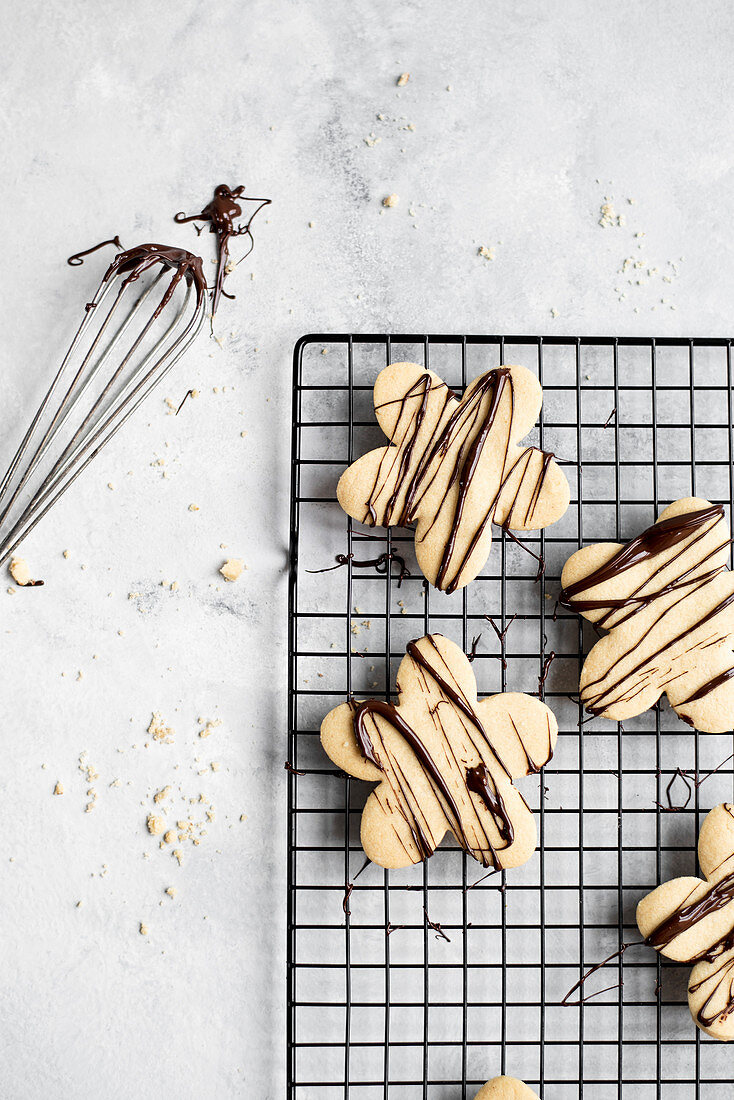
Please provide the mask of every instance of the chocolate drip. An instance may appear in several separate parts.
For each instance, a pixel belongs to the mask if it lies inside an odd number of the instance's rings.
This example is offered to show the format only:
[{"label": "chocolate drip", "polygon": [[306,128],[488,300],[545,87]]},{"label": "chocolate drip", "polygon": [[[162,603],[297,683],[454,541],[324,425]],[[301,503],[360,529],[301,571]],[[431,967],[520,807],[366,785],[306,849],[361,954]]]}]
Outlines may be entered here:
[{"label": "chocolate drip", "polygon": [[466,770],[466,784],[469,790],[479,795],[492,816],[498,829],[499,834],[508,846],[514,841],[514,829],[505,804],[495,785],[490,773],[485,763],[481,761],[479,764]]},{"label": "chocolate drip", "polygon": [[113,245],[120,250],[124,249],[118,236],[112,238],[104,241],[92,247],[68,257],[67,262],[68,266],[81,266],[84,262],[83,258],[94,253],[99,250],[108,245]]},{"label": "chocolate drip", "polygon": [[[229,254],[229,242],[232,237],[245,235],[249,238],[250,246],[244,258],[250,254],[254,245],[251,229],[252,222],[259,211],[265,206],[270,204],[273,200],[244,196],[245,186],[241,185],[231,188],[227,185],[219,185],[215,188],[213,198],[203,209],[201,213],[187,216],[182,210],[174,216],[174,221],[179,224],[201,220],[210,223],[210,232],[216,234],[218,247],[217,273],[212,303],[212,318],[216,313],[221,296],[232,299],[235,295],[228,294],[223,288]],[[235,226],[236,219],[242,216],[242,207],[239,200],[258,204],[246,224]]]},{"label": "chocolate drip", "polygon": [[[357,560],[353,553],[336,555],[336,565],[318,570],[305,570],[309,573],[317,574],[335,570],[351,562],[352,566],[358,568],[374,567],[378,575],[385,575],[390,567],[391,576],[396,577],[400,589],[403,579],[412,576],[403,557],[397,553],[393,551],[381,554],[378,558]],[[392,562],[398,566],[398,573],[392,573]]]}]

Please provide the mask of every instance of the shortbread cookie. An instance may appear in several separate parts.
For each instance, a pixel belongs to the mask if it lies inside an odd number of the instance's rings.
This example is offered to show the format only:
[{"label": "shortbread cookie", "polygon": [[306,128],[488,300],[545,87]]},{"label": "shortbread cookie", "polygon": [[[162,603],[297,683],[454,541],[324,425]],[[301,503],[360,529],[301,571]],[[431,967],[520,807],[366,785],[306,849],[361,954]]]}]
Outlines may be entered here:
[{"label": "shortbread cookie", "polygon": [[734,1040],[734,806],[725,802],[709,812],[701,828],[698,846],[699,864],[706,881],[693,877],[682,877],[667,882],[642,899],[637,908],[637,924],[646,942],[666,957],[680,963],[695,964],[690,976],[688,996],[690,1010],[698,1026],[714,1038],[724,1041]]},{"label": "shortbread cookie", "polygon": [[523,1082],[515,1078],[506,1076],[498,1076],[487,1082],[476,1095],[475,1100],[539,1100],[538,1096]]},{"label": "shortbread cookie", "polygon": [[397,868],[415,864],[432,855],[448,830],[482,866],[500,868],[517,866],[528,860],[536,848],[535,818],[511,780],[538,772],[550,759],[557,737],[557,723],[550,709],[539,700],[520,693],[497,694],[478,703],[475,676],[462,649],[438,633],[409,643],[397,674],[398,706],[374,699],[344,703],[328,713],[321,726],[321,740],[330,759],[351,776],[380,783],[368,798],[362,815],[361,839],[367,857],[383,867]]},{"label": "shortbread cookie", "polygon": [[563,569],[560,602],[610,633],[595,644],[585,661],[580,682],[580,698],[589,713],[620,721],[651,708],[665,691],[672,707],[684,721],[702,731],[723,732],[734,729],[734,574],[727,567],[731,539],[723,507],[698,498],[686,498],[669,505],[654,525],[627,544],[605,543],[589,545],[571,556]]},{"label": "shortbread cookie", "polygon": [[505,366],[489,371],[473,381],[460,400],[434,372],[408,362],[392,364],[380,372],[374,387],[374,406],[379,425],[393,443],[362,456],[343,473],[337,488],[338,502],[350,516],[369,526],[415,526],[416,558],[426,578],[439,589],[452,592],[474,580],[487,560],[492,540],[492,522],[516,531],[539,530],[556,521],[567,509],[570,497],[568,481],[551,454],[518,444],[534,425],[542,404],[542,389],[536,377],[523,366]]}]

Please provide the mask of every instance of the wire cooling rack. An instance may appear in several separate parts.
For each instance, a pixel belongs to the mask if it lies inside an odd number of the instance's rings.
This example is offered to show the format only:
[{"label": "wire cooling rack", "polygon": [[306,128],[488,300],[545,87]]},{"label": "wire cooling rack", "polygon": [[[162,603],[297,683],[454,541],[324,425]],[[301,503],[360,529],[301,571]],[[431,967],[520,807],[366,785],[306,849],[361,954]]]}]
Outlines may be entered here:
[{"label": "wire cooling rack", "polygon": [[[588,628],[575,616],[554,610],[562,564],[584,542],[628,539],[652,522],[669,501],[694,493],[734,508],[731,341],[719,340],[382,335],[311,335],[298,342],[294,355],[289,635],[287,1064],[288,1096],[300,1100],[471,1100],[482,1081],[502,1072],[525,1079],[544,1099],[715,1100],[732,1094],[733,1051],[696,1030],[685,1002],[689,968],[663,963],[650,948],[632,947],[586,981],[573,1007],[560,1002],[584,973],[638,935],[634,919],[637,901],[662,880],[696,872],[696,838],[707,809],[733,797],[732,736],[697,733],[678,720],[665,704],[623,724],[585,717],[576,694]],[[389,697],[408,639],[439,630],[469,651],[477,634],[475,669],[480,695],[507,689],[540,693],[555,711],[561,730],[555,756],[540,776],[517,782],[539,820],[539,850],[524,867],[490,875],[448,839],[422,866],[392,873],[365,862],[358,838],[361,810],[371,785],[343,776],[320,750],[319,727],[325,712],[351,695]],[[558,524],[523,541],[546,558],[547,572],[536,584],[536,562],[499,530],[483,575],[452,597],[425,587],[415,564],[411,532],[367,529],[344,516],[335,499],[336,482],[347,463],[385,440],[375,422],[371,397],[375,376],[385,364],[405,360],[429,366],[459,391],[477,374],[506,362],[536,370],[545,391],[542,417],[530,440],[560,457],[571,484],[571,507]],[[402,581],[353,562],[391,552],[403,555],[412,574]],[[339,555],[353,555],[344,567],[322,573]],[[550,652],[556,653],[544,685],[538,683]]]}]

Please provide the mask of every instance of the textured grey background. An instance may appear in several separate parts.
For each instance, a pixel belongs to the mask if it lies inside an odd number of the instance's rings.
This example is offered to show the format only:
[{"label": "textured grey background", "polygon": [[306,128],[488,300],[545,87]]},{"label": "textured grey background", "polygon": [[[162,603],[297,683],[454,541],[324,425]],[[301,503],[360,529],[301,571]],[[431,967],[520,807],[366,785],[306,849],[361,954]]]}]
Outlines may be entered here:
[{"label": "textured grey background", "polygon": [[[211,239],[170,222],[176,209],[196,210],[216,182],[242,183],[276,201],[257,227],[257,250],[230,280],[238,301],[224,304],[218,329],[223,346],[205,339],[24,548],[46,588],[0,595],[2,694],[0,1095],[11,1099],[163,1096],[264,1099],[283,1096],[284,799],[286,582],[290,351],[302,331],[339,329],[727,335],[732,297],[732,9],[729,3],[429,3],[263,2],[72,3],[26,3],[5,12],[2,87],[4,240],[0,428],[3,453],[31,411],[105,262],[99,257],[76,271],[65,266],[66,255],[113,234],[211,249]],[[174,784],[173,821],[200,792],[217,807],[207,835],[178,865],[144,831],[154,789]],[[177,730],[174,744],[145,747],[145,730],[155,709]],[[217,570],[227,553],[245,558],[249,570],[235,586],[219,583]],[[83,750],[98,773],[96,809],[85,815],[87,785],[77,766]],[[163,399],[179,400],[191,385],[202,393],[174,420]],[[223,719],[211,739],[197,739],[197,716]],[[612,201],[616,224],[598,225],[604,199]],[[382,212],[381,199],[397,193],[398,207]],[[476,255],[480,244],[495,249],[493,261]],[[170,478],[150,464],[163,455]]]}]

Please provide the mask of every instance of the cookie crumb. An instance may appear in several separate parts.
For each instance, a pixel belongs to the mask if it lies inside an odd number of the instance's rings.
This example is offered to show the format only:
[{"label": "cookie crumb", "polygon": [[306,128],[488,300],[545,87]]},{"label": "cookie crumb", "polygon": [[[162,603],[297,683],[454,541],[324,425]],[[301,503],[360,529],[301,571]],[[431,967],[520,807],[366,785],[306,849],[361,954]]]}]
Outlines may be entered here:
[{"label": "cookie crumb", "polygon": [[169,897],[174,898],[177,892],[176,887],[170,886],[164,891]]},{"label": "cookie crumb", "polygon": [[410,72],[404,72],[398,76],[396,83],[398,87],[402,87],[406,85],[410,78]]},{"label": "cookie crumb", "polygon": [[195,503],[190,503],[188,507],[188,510],[192,512],[197,512],[200,510],[198,505],[194,504]]},{"label": "cookie crumb", "polygon": [[42,583],[33,580],[28,564],[23,558],[12,557],[9,567],[9,571],[18,586],[22,587],[27,586],[34,586]]},{"label": "cookie crumb", "polygon": [[392,208],[398,205],[399,201],[398,194],[392,193],[383,198],[382,203],[383,207]]},{"label": "cookie crumb", "polygon": [[153,797],[153,801],[157,804],[167,798],[170,793],[171,789],[170,785],[166,785],[166,786],[159,790]]},{"label": "cookie crumb", "polygon": [[148,926],[144,923],[140,921],[139,928],[139,934],[142,936],[148,936],[149,930]]},{"label": "cookie crumb", "polygon": [[162,835],[165,831],[165,822],[162,818],[152,814],[149,814],[147,818],[147,826],[148,832],[152,835]]},{"label": "cookie crumb", "polygon": [[179,865],[181,865],[183,858],[183,852],[179,849],[174,849],[172,852],[173,857],[175,857]]},{"label": "cookie crumb", "polygon": [[64,795],[64,788],[61,782],[58,780],[53,791],[53,795]]},{"label": "cookie crumb", "polygon": [[166,743],[173,743],[175,731],[170,727],[166,727],[159,712],[153,712],[151,721],[147,731],[155,741]]},{"label": "cookie crumb", "polygon": [[171,844],[176,840],[176,835],[174,830],[168,830],[163,837],[163,841],[167,844]]},{"label": "cookie crumb", "polygon": [[[205,738],[211,736],[215,729],[222,724],[221,719],[207,721],[199,731],[199,738]],[[203,719],[199,719],[199,723],[203,724]]]},{"label": "cookie crumb", "polygon": [[70,551],[66,548],[63,552],[63,558],[68,559],[70,555]]},{"label": "cookie crumb", "polygon": [[228,559],[219,570],[220,574],[224,576],[227,581],[234,582],[239,578],[243,571],[244,567],[244,563],[242,559]]},{"label": "cookie crumb", "polygon": [[478,247],[478,255],[485,259],[485,260],[492,261],[495,259],[495,250],[493,246],[488,247],[488,246],[483,245]]}]

